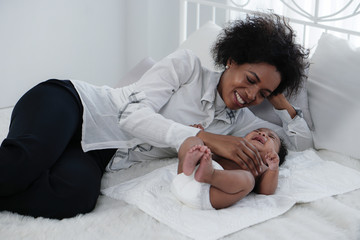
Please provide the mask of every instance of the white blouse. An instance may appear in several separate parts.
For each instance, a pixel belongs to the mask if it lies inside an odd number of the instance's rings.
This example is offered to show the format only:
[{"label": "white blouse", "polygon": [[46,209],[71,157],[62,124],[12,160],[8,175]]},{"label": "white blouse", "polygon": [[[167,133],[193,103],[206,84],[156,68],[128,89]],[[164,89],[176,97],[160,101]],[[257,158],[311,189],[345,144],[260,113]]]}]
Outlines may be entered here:
[{"label": "white blouse", "polygon": [[72,80],[84,107],[82,133],[82,147],[84,151],[109,148],[117,148],[118,150],[109,164],[108,170],[115,170],[129,166],[135,161],[141,160],[144,152],[155,157],[171,157],[186,138],[196,135],[200,130],[189,125],[196,124],[201,124],[208,132],[227,135],[243,136],[252,130],[262,127],[270,128],[277,132],[287,143],[290,149],[302,150],[312,146],[312,140],[311,133],[305,121],[299,113],[293,120],[285,110],[276,111],[283,123],[283,128],[257,118],[249,109],[245,108],[237,110],[229,110],[217,92],[217,86],[220,79],[221,73],[211,71],[202,67],[199,59],[190,50],[179,50],[158,62],[135,83],[122,88],[111,88],[107,86],[97,87],[81,81]]}]

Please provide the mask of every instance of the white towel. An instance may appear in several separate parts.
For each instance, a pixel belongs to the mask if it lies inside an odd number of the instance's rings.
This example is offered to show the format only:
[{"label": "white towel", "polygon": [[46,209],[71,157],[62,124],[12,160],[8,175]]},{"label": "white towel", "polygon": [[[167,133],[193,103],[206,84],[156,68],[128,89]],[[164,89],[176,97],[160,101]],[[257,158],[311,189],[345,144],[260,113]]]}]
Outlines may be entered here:
[{"label": "white towel", "polygon": [[116,199],[120,199],[135,205],[148,214],[167,225],[185,235],[195,239],[217,239],[250,226],[278,216],[286,212],[297,202],[309,202],[322,198],[351,191],[360,188],[360,172],[356,171],[333,162],[322,160],[312,149],[299,153],[290,153],[285,163],[280,169],[278,189],[274,195],[267,195],[251,194],[229,208],[218,210],[201,210],[188,207],[179,202],[170,191],[170,185],[177,172],[177,163],[156,170],[146,175],[103,190],[103,194]]}]

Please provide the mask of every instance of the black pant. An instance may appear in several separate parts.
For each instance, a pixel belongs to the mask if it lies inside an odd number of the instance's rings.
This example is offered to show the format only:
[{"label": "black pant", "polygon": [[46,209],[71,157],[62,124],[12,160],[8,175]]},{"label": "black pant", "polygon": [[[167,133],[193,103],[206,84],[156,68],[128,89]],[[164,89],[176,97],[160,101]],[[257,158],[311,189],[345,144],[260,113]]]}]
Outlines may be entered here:
[{"label": "black pant", "polygon": [[49,80],[38,85],[27,92],[18,102],[13,111],[8,136],[2,143],[0,149],[0,210],[6,210],[26,215],[60,219],[74,216],[80,213],[86,213],[93,210],[100,192],[101,180],[105,167],[115,152],[115,149],[90,151],[85,154],[80,146],[81,136],[82,114],[83,110],[81,102],[77,93],[70,81]]}]

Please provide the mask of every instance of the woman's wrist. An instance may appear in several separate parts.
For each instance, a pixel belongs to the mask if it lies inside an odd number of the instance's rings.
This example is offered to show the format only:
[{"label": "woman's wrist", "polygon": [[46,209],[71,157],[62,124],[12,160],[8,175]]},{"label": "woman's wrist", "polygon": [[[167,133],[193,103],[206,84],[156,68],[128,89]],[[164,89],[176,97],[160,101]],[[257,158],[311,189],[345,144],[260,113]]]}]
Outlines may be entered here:
[{"label": "woman's wrist", "polygon": [[[284,109],[286,109],[292,119],[295,118],[296,114],[297,115],[296,111],[292,105],[288,102],[287,103]],[[277,110],[281,110],[283,109],[279,109]]]},{"label": "woman's wrist", "polygon": [[293,119],[297,114],[296,110],[294,108],[285,97],[283,94],[277,94],[279,95],[269,97],[268,99],[271,104],[272,104],[275,109],[280,110],[287,110],[287,111],[291,117]]},{"label": "woman's wrist", "polygon": [[204,131],[205,130],[201,130],[197,133],[196,137],[200,138],[204,143],[205,145],[209,145],[206,143],[208,142],[207,140],[209,136],[209,133]]},{"label": "woman's wrist", "polygon": [[196,136],[196,137],[200,138],[206,146],[210,149],[213,154],[217,154],[219,149],[218,146],[218,137],[220,137],[220,135],[215,134],[207,132],[203,130],[200,130]]}]

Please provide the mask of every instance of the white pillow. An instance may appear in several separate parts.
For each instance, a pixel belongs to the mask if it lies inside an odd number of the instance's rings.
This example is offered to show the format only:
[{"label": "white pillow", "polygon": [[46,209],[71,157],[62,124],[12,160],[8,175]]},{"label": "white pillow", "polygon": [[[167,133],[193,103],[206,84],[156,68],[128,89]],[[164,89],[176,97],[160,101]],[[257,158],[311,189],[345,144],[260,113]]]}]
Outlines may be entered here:
[{"label": "white pillow", "polygon": [[143,74],[155,64],[155,61],[150,57],[146,57],[137,64],[113,87],[119,88],[120,87],[126,86],[135,82],[141,78]]},{"label": "white pillow", "polygon": [[221,31],[221,27],[210,21],[202,26],[196,31],[189,36],[184,42],[180,44],[179,49],[189,49],[193,51],[195,55],[199,57],[203,66],[211,70],[215,70],[214,62],[211,55],[211,49],[216,40],[218,35]]},{"label": "white pillow", "polygon": [[353,49],[347,40],[339,38],[329,34],[324,33],[319,40],[318,45],[311,60],[308,83],[308,93],[310,110],[315,129],[313,133],[315,149],[326,149],[341,153],[355,158],[360,159],[360,145],[358,139],[360,132],[360,50]]}]

